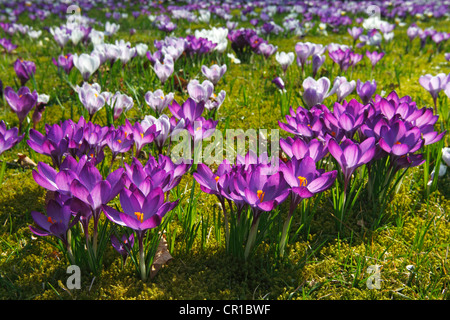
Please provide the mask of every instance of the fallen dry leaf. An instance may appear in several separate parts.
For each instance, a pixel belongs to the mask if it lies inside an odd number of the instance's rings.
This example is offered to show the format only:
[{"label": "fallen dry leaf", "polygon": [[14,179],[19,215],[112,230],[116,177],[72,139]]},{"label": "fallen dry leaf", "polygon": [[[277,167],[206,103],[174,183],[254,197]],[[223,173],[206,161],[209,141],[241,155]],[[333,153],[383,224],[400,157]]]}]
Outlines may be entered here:
[{"label": "fallen dry leaf", "polygon": [[36,167],[37,165],[36,163],[27,156],[21,153],[19,153],[17,154],[18,158],[16,161],[22,168],[27,168]]},{"label": "fallen dry leaf", "polygon": [[167,248],[167,241],[165,236],[164,234],[161,238],[158,248],[155,254],[154,260],[150,273],[150,278],[153,278],[161,268],[171,260],[174,258],[170,255],[170,254]]}]

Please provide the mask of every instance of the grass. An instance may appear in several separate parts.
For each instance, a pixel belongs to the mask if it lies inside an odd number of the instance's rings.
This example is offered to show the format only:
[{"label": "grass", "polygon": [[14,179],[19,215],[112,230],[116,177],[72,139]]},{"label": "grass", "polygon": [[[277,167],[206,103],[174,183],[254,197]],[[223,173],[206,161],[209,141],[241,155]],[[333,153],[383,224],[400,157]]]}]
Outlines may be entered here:
[{"label": "grass", "polygon": [[[244,262],[226,252],[222,212],[217,199],[202,192],[189,173],[184,177],[177,190],[171,196],[182,201],[170,217],[166,234],[172,260],[149,281],[141,282],[130,260],[122,268],[120,256],[108,246],[103,259],[103,270],[98,276],[82,269],[81,290],[68,290],[66,286],[68,261],[44,240],[33,236],[28,227],[32,222],[30,211],[43,211],[46,194],[33,180],[30,169],[7,165],[0,194],[0,299],[93,299],[310,299],[314,300],[361,299],[403,299],[421,300],[448,299],[450,230],[448,226],[450,209],[450,173],[438,180],[436,190],[424,197],[423,166],[408,171],[398,192],[388,204],[380,220],[375,226],[366,206],[366,195],[362,194],[355,204],[353,214],[348,217],[342,230],[338,229],[334,220],[330,191],[305,203],[305,212],[301,216],[298,211],[293,217],[290,238],[283,260],[275,256],[271,240],[279,230],[288,208],[282,206],[272,221],[282,221],[272,226],[251,260]],[[279,107],[274,104],[277,91],[270,81],[282,72],[273,56],[266,62],[254,55],[248,64],[228,64],[228,71],[216,89],[227,91],[227,98],[218,113],[219,128],[277,128],[282,116]],[[433,55],[431,43],[421,52],[416,41],[407,55],[404,51],[407,40],[405,27],[396,27],[395,42],[386,47],[387,53],[372,74],[366,58],[346,77],[363,80],[376,79],[378,86],[377,92],[396,90],[400,96],[409,95],[421,106],[432,106],[431,96],[417,83],[423,73],[450,72],[450,64],[443,59],[443,54]],[[54,123],[72,116],[78,121],[80,104],[70,87],[59,77],[50,59],[61,53],[49,35],[45,33],[38,41],[27,41],[16,36],[12,39],[20,45],[15,54],[2,54],[0,61],[3,85],[14,85],[15,77],[12,64],[18,56],[37,62],[36,85],[38,92],[50,94],[51,99],[38,129],[42,131],[44,123]],[[135,106],[127,116],[136,120],[145,113],[141,108],[144,93],[159,87],[157,80],[144,61],[143,72],[139,72],[139,64],[131,65],[128,70],[114,70],[102,78],[108,91],[119,90],[135,98]],[[121,21],[121,30],[111,40],[126,38],[132,43],[145,42],[152,48],[153,40],[164,37],[162,33],[151,32],[147,18],[141,17],[134,21],[130,18]],[[309,35],[300,40],[295,37],[271,37],[270,42],[278,45],[279,51],[293,51],[296,41],[307,41],[326,44],[331,42],[351,44],[351,40],[345,31],[327,36]],[[289,69],[285,81],[290,90],[289,105],[301,105],[301,70],[294,64]],[[50,160],[33,152],[24,142],[2,155],[6,161],[13,162],[18,152],[26,154],[35,162]],[[11,126],[18,126],[17,119],[4,101],[0,107],[0,117]],[[380,289],[368,289],[367,283],[374,279],[368,268],[379,264]],[[331,79],[337,75],[338,69],[328,57],[320,72]],[[184,68],[183,77],[190,79],[199,75],[200,64],[190,66],[179,64]],[[182,36],[184,28],[203,28],[207,25],[185,25],[181,22],[175,34]],[[64,52],[82,52],[90,49],[70,47]],[[104,125],[105,117],[101,112],[94,121]],[[175,91],[177,99],[184,99],[187,92]],[[448,24],[442,23],[435,28],[448,32]],[[138,30],[132,37],[127,33],[131,25]],[[104,13],[92,11],[93,16],[103,20]],[[60,22],[55,18],[45,22],[54,25]],[[420,27],[433,25],[431,20]],[[357,98],[355,92],[346,99]],[[446,135],[445,146],[450,143]],[[110,72],[104,69],[101,76]],[[331,97],[325,104],[333,103]]]}]

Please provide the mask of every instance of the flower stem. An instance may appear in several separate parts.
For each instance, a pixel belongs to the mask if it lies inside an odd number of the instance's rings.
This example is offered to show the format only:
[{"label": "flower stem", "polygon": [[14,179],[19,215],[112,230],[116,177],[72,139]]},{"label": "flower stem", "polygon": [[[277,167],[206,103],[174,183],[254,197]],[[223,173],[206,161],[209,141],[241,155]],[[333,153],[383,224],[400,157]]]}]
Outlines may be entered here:
[{"label": "flower stem", "polygon": [[75,263],[75,258],[74,258],[71,246],[71,232],[72,231],[68,230],[67,235],[67,240],[66,245],[68,257],[71,264],[74,265]]},{"label": "flower stem", "polygon": [[147,280],[146,266],[145,261],[145,255],[143,243],[143,234],[140,234],[139,237],[139,262],[141,277],[142,280],[145,281]]},{"label": "flower stem", "polygon": [[247,242],[244,255],[245,260],[247,260],[253,248],[255,243],[256,237],[258,230],[259,221],[260,219],[259,214],[258,214],[254,216],[254,217],[250,231],[247,241]]},{"label": "flower stem", "polygon": [[280,257],[284,257],[284,252],[285,246],[288,241],[288,231],[289,231],[293,216],[293,214],[298,205],[301,201],[296,201],[293,199],[291,200],[290,209],[288,215],[286,218],[283,228],[281,236],[279,248],[280,252]]}]

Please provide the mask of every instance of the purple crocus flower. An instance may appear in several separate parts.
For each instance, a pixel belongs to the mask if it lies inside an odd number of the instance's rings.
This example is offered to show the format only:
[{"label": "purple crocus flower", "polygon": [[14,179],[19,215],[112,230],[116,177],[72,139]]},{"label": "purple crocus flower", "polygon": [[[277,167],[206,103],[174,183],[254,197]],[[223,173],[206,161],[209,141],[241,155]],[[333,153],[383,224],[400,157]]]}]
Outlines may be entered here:
[{"label": "purple crocus flower", "polygon": [[111,95],[107,100],[106,98],[106,102],[113,110],[113,116],[114,120],[117,120],[120,116],[121,114],[126,112],[134,106],[134,102],[132,98],[129,96],[118,91],[113,95]]},{"label": "purple crocus flower", "polygon": [[180,182],[183,176],[191,167],[191,163],[174,163],[170,157],[160,154],[157,161],[153,156],[150,156],[144,168],[148,176],[152,177],[160,171],[164,172],[171,177],[169,182],[163,190],[165,192],[169,191],[176,187]]},{"label": "purple crocus flower", "polygon": [[353,92],[356,86],[356,82],[353,80],[349,81],[344,77],[337,77],[334,82],[334,86],[336,86],[336,88],[337,102],[340,103],[350,94]]},{"label": "purple crocus flower", "polygon": [[70,54],[62,55],[58,56],[57,60],[54,58],[52,58],[53,64],[59,68],[61,68],[68,75],[74,66],[73,61],[73,55],[69,53]]},{"label": "purple crocus flower", "polygon": [[33,77],[36,72],[36,66],[34,62],[21,59],[17,59],[14,64],[14,69],[16,73],[16,74],[20,81],[22,86],[24,86],[27,81],[32,77]]},{"label": "purple crocus flower", "polygon": [[148,195],[150,191],[156,188],[161,188],[164,193],[169,191],[169,187],[172,177],[172,172],[167,172],[158,168],[156,164],[145,169],[142,164],[137,158],[133,158],[131,165],[125,164],[126,174],[126,187],[130,190],[139,189],[145,197]]},{"label": "purple crocus flower", "polygon": [[141,124],[137,120],[132,126],[128,119],[125,119],[125,130],[128,134],[131,133],[133,134],[134,143],[136,148],[135,151],[135,156],[138,157],[144,146],[148,144],[153,142],[155,138],[159,133],[156,129],[156,125],[153,125],[146,129],[143,128]]},{"label": "purple crocus flower", "polygon": [[261,166],[257,166],[249,172],[247,176],[237,176],[235,183],[235,187],[243,199],[252,209],[255,223],[262,212],[267,212],[272,210],[285,200],[289,195],[289,188],[281,172],[279,172],[269,175],[264,174],[266,169]]},{"label": "purple crocus flower", "polygon": [[437,32],[431,37],[432,41],[436,43],[438,46],[442,41],[447,40],[448,40],[449,36],[449,34],[445,32]]},{"label": "purple crocus flower", "polygon": [[258,47],[260,55],[261,54],[267,59],[278,51],[278,47],[272,44],[265,43],[261,43],[259,47]]},{"label": "purple crocus flower", "polygon": [[156,188],[151,191],[145,196],[139,189],[129,190],[125,188],[120,192],[120,201],[123,213],[108,206],[104,205],[103,210],[108,219],[117,224],[123,226],[130,228],[135,231],[138,240],[140,253],[140,271],[142,280],[146,280],[148,276],[145,263],[144,237],[148,230],[158,227],[165,215],[176,207],[179,201],[171,202],[164,202],[164,194],[161,188]]},{"label": "purple crocus flower", "polygon": [[6,52],[10,53],[19,46],[14,44],[13,44],[10,39],[5,38],[1,38],[0,40],[0,44],[6,51]]},{"label": "purple crocus flower", "polygon": [[229,173],[232,169],[231,165],[227,159],[224,159],[219,165],[216,171],[214,172],[206,165],[200,162],[197,166],[197,170],[193,174],[194,179],[198,182],[202,191],[208,194],[215,194],[224,207],[224,196],[222,195],[220,187],[218,183],[219,179]]},{"label": "purple crocus flower", "polygon": [[167,33],[171,33],[173,31],[177,28],[177,24],[171,21],[168,22],[164,24],[159,24],[157,25],[158,29]]},{"label": "purple crocus flower", "polygon": [[354,26],[355,27],[349,28],[347,30],[348,32],[353,39],[354,42],[356,42],[361,34],[362,34],[364,30],[363,28]]},{"label": "purple crocus flower", "polygon": [[164,84],[174,71],[174,62],[171,56],[167,56],[163,59],[165,60],[161,63],[159,60],[155,60],[155,62],[153,68],[157,76],[161,82],[163,84]]},{"label": "purple crocus flower", "polygon": [[359,167],[371,161],[375,154],[375,138],[371,137],[360,143],[354,142],[350,139],[345,139],[339,144],[333,139],[329,139],[328,146],[329,151],[341,167],[344,178],[344,191],[346,190],[351,177],[354,171]]},{"label": "purple crocus flower", "polygon": [[31,110],[36,104],[38,99],[38,95],[36,91],[31,92],[28,87],[22,87],[16,92],[9,86],[5,88],[4,95],[5,99],[13,111],[17,114],[19,121],[19,131],[21,132],[23,122]]},{"label": "purple crocus flower", "polygon": [[215,111],[213,112],[217,112],[224,101],[226,96],[226,92],[223,90],[221,90],[217,95],[214,93],[213,92],[211,96],[205,103],[205,108],[210,111],[213,110]]},{"label": "purple crocus flower", "polygon": [[358,78],[356,85],[356,91],[358,95],[361,99],[363,104],[368,104],[371,100],[376,90],[377,86],[375,80],[370,81],[366,81],[365,83],[361,82]]},{"label": "purple crocus flower", "polygon": [[315,55],[322,56],[325,50],[325,48],[321,45],[316,44],[308,42],[298,42],[295,46],[295,50],[297,57],[297,64],[301,67],[303,72],[307,59],[311,56],[314,57]]},{"label": "purple crocus flower", "polygon": [[292,215],[293,211],[303,199],[309,198],[328,189],[334,182],[338,172],[335,170],[328,172],[319,171],[316,167],[316,162],[311,157],[307,156],[306,157],[299,159],[295,157],[280,166],[280,170],[283,174],[283,176],[290,188],[292,197],[291,200],[291,204],[290,215]]},{"label": "purple crocus flower", "polygon": [[363,56],[362,54],[358,54],[354,52],[350,52],[349,66],[353,68],[357,64],[362,60]]},{"label": "purple crocus flower", "polygon": [[308,156],[301,158],[294,157],[280,166],[280,170],[283,174],[284,179],[289,186],[291,196],[290,207],[283,229],[280,245],[280,252],[282,256],[284,253],[284,248],[289,227],[294,211],[303,199],[311,198],[315,195],[324,191],[331,187],[335,180],[337,175],[337,171],[325,172],[316,168],[316,162],[311,157]]},{"label": "purple crocus flower", "polygon": [[369,52],[371,51],[366,51],[366,55],[369,59],[370,60],[372,65],[372,69],[374,69],[375,65],[384,57],[385,53],[383,52],[378,53],[377,51]]},{"label": "purple crocus flower", "polygon": [[29,226],[30,231],[39,236],[54,236],[60,239],[69,250],[70,247],[70,243],[68,243],[67,234],[68,230],[72,228],[79,220],[80,214],[76,214],[74,218],[69,204],[62,204],[53,199],[48,202],[46,209],[46,215],[39,212],[33,211],[31,212],[31,216],[37,226]]},{"label": "purple crocus flower", "polygon": [[279,90],[283,91],[285,90],[285,86],[284,81],[279,77],[277,77],[273,79],[272,82],[273,83],[276,85]]},{"label": "purple crocus flower", "polygon": [[221,66],[215,64],[210,67],[208,67],[204,65],[201,67],[201,71],[204,76],[215,86],[223,76],[227,70],[227,66],[225,64]]},{"label": "purple crocus flower", "polygon": [[186,125],[191,122],[193,122],[200,118],[205,108],[205,105],[203,101],[197,103],[191,98],[189,98],[180,106],[176,100],[174,100],[167,106],[176,119],[181,120],[179,119],[184,119]]},{"label": "purple crocus flower", "polygon": [[310,140],[319,136],[322,130],[323,124],[320,115],[317,114],[314,109],[308,110],[300,106],[299,106],[295,112],[291,106],[290,110],[290,114],[286,115],[286,123],[279,121],[279,125],[282,130],[303,138],[309,141]]},{"label": "purple crocus flower", "polygon": [[82,158],[78,163],[72,156],[68,156],[64,161],[59,172],[49,165],[43,162],[39,162],[37,165],[37,170],[33,170],[32,174],[34,179],[37,184],[49,191],[56,192],[65,200],[69,199],[71,195],[70,189],[70,185],[73,180],[78,177],[82,167],[87,162],[87,157]]},{"label": "purple crocus flower", "polygon": [[127,234],[123,234],[120,240],[114,235],[111,235],[111,243],[114,249],[121,255],[123,263],[125,263],[126,259],[134,245],[134,233],[130,234],[132,235],[127,236]]},{"label": "purple crocus flower", "polygon": [[107,134],[105,138],[106,145],[109,147],[112,153],[112,162],[116,158],[118,154],[128,152],[132,147],[134,143],[133,134],[127,134],[123,126],[122,126],[117,129],[111,128]]},{"label": "purple crocus flower", "polygon": [[341,71],[346,71],[350,65],[350,57],[351,49],[348,49],[344,50],[340,48],[336,49],[338,50],[329,51],[329,56],[335,63],[339,65]]},{"label": "purple crocus flower", "polygon": [[23,134],[20,136],[18,135],[19,131],[17,127],[14,127],[10,129],[7,129],[5,123],[2,119],[2,121],[0,121],[0,155],[7,150],[12,148],[13,147],[22,140],[25,134]]},{"label": "purple crocus flower", "polygon": [[[67,125],[62,126],[55,124],[51,125],[47,124],[45,126],[45,135],[34,129],[30,129],[29,134],[29,138],[26,143],[36,152],[51,157],[53,165],[57,168],[59,168],[65,155],[69,153],[69,148],[70,138],[74,132]],[[77,142],[76,149],[77,149],[81,146]],[[83,132],[79,130],[79,134],[83,135]]]},{"label": "purple crocus flower", "polygon": [[190,80],[187,86],[187,90],[189,95],[196,103],[205,102],[211,97],[214,91],[214,86],[212,82],[208,80],[204,80],[201,84],[197,79]]},{"label": "purple crocus flower", "polygon": [[199,117],[193,122],[188,122],[186,125],[186,129],[192,137],[193,137],[195,146],[197,146],[197,142],[208,138],[214,134],[218,121],[219,120],[207,119],[203,118],[205,117]]},{"label": "purple crocus flower", "polygon": [[315,54],[312,58],[312,77],[315,78],[316,76],[318,71],[325,61],[326,57],[325,55]]},{"label": "purple crocus flower", "polygon": [[[297,137],[294,138],[288,137],[286,139],[280,138],[280,147],[286,154],[290,158],[294,157],[298,159],[302,159],[306,157],[311,157],[316,163],[323,158],[328,154],[328,149],[326,143],[323,142],[316,139],[313,139],[308,142],[301,138]],[[282,161],[288,161],[286,158]]]},{"label": "purple crocus flower", "polygon": [[333,113],[327,112],[324,116],[325,127],[328,129],[327,133],[334,137],[336,141],[340,141],[344,136],[350,139],[352,139],[357,131],[364,123],[368,117],[368,112],[367,108],[356,100],[352,99],[349,103],[345,100],[343,104],[337,103],[334,104]]},{"label": "purple crocus flower", "polygon": [[79,88],[78,93],[80,101],[87,110],[89,114],[89,120],[91,120],[94,114],[104,107],[106,101],[105,96],[100,93],[100,87],[97,85],[91,85],[86,82],[84,82],[83,86]]},{"label": "purple crocus flower", "polygon": [[330,81],[327,77],[323,77],[316,81],[316,80],[311,77],[309,77],[304,80],[302,85],[304,89],[303,98],[306,105],[310,108],[318,104],[322,103],[324,99],[335,93],[336,88],[334,86],[330,91]]},{"label": "purple crocus flower", "polygon": [[394,155],[398,157],[403,156],[409,153],[413,153],[420,149],[423,145],[424,141],[421,137],[421,132],[419,128],[415,127],[408,130],[406,127],[404,121],[398,120],[388,126],[383,126],[380,131],[380,139],[378,142],[379,146],[385,151]]},{"label": "purple crocus flower", "polygon": [[[156,118],[151,115],[147,115],[141,123],[142,128],[145,130],[154,124],[156,127],[156,131],[159,131],[159,134],[155,138],[154,142],[157,147],[160,155],[162,153],[162,149],[173,132],[173,129],[171,125],[169,117],[165,114],[163,114],[158,118]],[[180,127],[184,128],[184,119],[181,124],[179,122]]]},{"label": "purple crocus flower", "polygon": [[419,35],[419,31],[422,30],[414,23],[410,25],[407,30],[407,36],[409,37],[410,41],[412,41]]},{"label": "purple crocus flower", "polygon": [[87,155],[91,161],[95,162],[95,165],[103,161],[104,155],[104,148],[106,145],[105,137],[106,137],[109,131],[108,127],[89,122],[83,125],[83,132],[81,142],[78,147],[76,154],[78,157],[82,157],[83,155]]},{"label": "purple crocus flower", "polygon": [[85,233],[88,233],[88,226],[90,218],[92,217],[94,221],[94,239],[96,236],[97,231],[96,229],[100,216],[103,204],[105,205],[115,198],[124,187],[125,181],[124,169],[120,168],[110,173],[105,179],[105,181],[93,162],[87,161],[81,169],[79,175],[74,178],[70,183],[70,196],[77,207],[82,208],[82,220]]},{"label": "purple crocus flower", "polygon": [[440,92],[440,91],[444,90],[447,84],[450,83],[450,74],[446,75],[445,73],[440,73],[435,76],[430,75],[432,74],[427,74],[419,78],[419,82],[431,95],[433,99],[435,111],[436,115],[437,113],[437,98]]},{"label": "purple crocus flower", "polygon": [[158,114],[162,114],[162,113],[169,104],[173,101],[174,97],[174,93],[169,93],[165,96],[164,93],[161,89],[157,89],[157,90],[153,92],[149,91],[146,93],[144,97],[147,104],[154,111]]}]

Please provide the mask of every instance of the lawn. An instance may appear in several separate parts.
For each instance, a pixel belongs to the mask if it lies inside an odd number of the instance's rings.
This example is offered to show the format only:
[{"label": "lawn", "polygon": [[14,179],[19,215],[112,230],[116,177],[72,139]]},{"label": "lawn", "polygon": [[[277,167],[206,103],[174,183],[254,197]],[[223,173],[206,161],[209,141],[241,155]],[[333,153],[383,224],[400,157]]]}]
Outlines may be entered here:
[{"label": "lawn", "polygon": [[[200,3],[139,1],[81,1],[69,8],[64,2],[44,3],[30,0],[0,5],[1,77],[0,121],[20,139],[8,148],[0,128],[0,299],[5,300],[204,300],[445,300],[449,298],[450,193],[449,150],[450,99],[449,8],[437,0],[422,6],[418,1],[378,1],[372,13],[368,2],[294,1]],[[260,144],[256,151],[267,150],[269,158],[251,162],[252,131]],[[203,68],[226,65],[226,70],[214,85]],[[236,151],[240,143],[226,144],[240,131],[245,153]],[[77,266],[81,282],[74,281],[69,266]],[[264,56],[262,43],[273,45],[276,50]],[[366,54],[385,53],[374,65]],[[285,68],[279,55],[292,52]],[[13,110],[27,104],[31,107],[25,114]],[[180,151],[190,161],[175,163]],[[358,27],[361,34],[353,38],[349,29]],[[63,67],[70,57],[74,65],[66,72]],[[25,65],[24,60],[34,63],[35,71]],[[269,159],[280,160],[275,169]],[[176,136],[177,128],[187,147]],[[232,154],[230,164],[221,160]],[[32,92],[17,92],[24,86]]]}]

